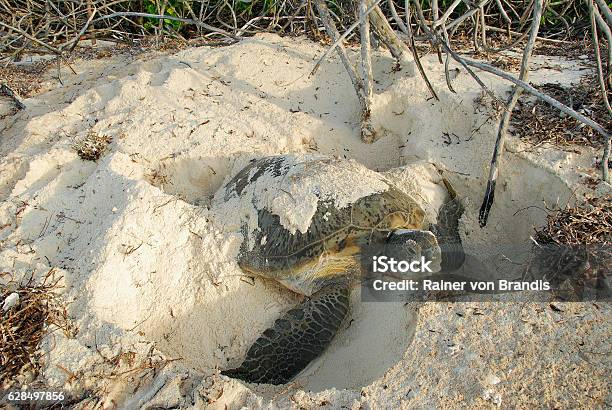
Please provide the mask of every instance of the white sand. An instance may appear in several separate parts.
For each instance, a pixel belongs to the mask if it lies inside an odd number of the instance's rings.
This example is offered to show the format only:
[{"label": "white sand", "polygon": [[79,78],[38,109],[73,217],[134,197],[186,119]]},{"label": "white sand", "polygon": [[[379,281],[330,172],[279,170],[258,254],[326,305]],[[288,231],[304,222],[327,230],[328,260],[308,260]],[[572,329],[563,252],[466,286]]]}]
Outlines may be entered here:
[{"label": "white sand", "polygon": [[[25,101],[28,109],[0,122],[0,270],[22,275],[34,269],[41,274],[54,266],[64,278],[64,294],[79,332],[73,340],[54,332],[43,345],[46,363],[42,377],[47,385],[75,391],[92,391],[110,407],[115,403],[130,409],[142,405],[208,406],[212,408],[345,406],[354,408],[503,406],[598,407],[607,399],[609,305],[588,303],[565,304],[562,312],[551,311],[546,304],[491,303],[425,304],[417,315],[417,305],[359,303],[356,293],[351,325],[336,338],[327,352],[287,387],[249,386],[219,375],[216,369],[238,364],[252,341],[283,311],[297,303],[297,296],[275,285],[244,275],[234,261],[241,239],[236,228],[236,204],[222,204],[215,191],[251,159],[278,153],[316,153],[351,158],[374,170],[389,171],[389,178],[412,192],[417,184],[430,214],[442,198],[437,170],[443,171],[464,198],[467,210],[460,224],[467,251],[490,254],[499,265],[524,255],[533,226],[543,222],[542,200],[551,205],[587,190],[579,183],[581,175],[595,175],[593,150],[579,146],[579,153],[529,147],[514,139],[509,142],[490,222],[485,229],[478,228],[477,217],[495,134],[495,120],[473,102],[481,91],[463,70],[453,82],[457,95],[446,90],[442,68],[433,57],[423,60],[441,100],[432,100],[419,78],[408,76],[408,70],[392,72],[393,61],[386,53],[374,53],[377,98],[372,118],[385,137],[371,145],[361,144],[358,135],[358,104],[347,76],[334,56],[312,78],[307,77],[322,49],[304,40],[261,35],[230,47],[189,49],[172,55],[121,56],[75,64],[76,75],[62,67],[62,87],[50,75],[43,92]],[[114,137],[108,153],[96,163],[79,160],[71,145],[91,131]],[[532,73],[532,81],[576,82],[583,73],[575,62],[540,58],[537,64],[561,66],[561,71],[545,68]],[[307,197],[300,215],[284,214],[285,225],[301,232],[313,209]],[[154,373],[137,366],[150,356],[157,364],[164,358],[180,358]],[[482,79],[502,96],[510,87],[485,74]],[[610,192],[610,187],[600,183],[598,192]],[[114,363],[107,359],[122,353],[121,361]]]}]

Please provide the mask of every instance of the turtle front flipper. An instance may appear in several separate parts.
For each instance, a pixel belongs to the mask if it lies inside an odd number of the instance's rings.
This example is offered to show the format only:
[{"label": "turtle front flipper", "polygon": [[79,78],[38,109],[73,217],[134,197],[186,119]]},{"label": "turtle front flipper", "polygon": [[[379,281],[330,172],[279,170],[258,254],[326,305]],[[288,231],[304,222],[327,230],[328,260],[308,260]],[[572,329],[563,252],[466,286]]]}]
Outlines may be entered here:
[{"label": "turtle front flipper", "polygon": [[337,332],[349,309],[349,292],[348,281],[336,281],[327,285],[301,303],[298,307],[288,311],[260,336],[249,349],[241,366],[235,369],[221,371],[223,375],[254,383],[283,384],[288,382],[326,349]]},{"label": "turtle front flipper", "polygon": [[465,260],[465,255],[459,232],[459,221],[464,212],[464,207],[455,191],[447,180],[443,179],[448,192],[448,198],[439,210],[437,218],[437,224],[430,226],[430,231],[434,233],[438,241],[442,255],[441,272],[450,272],[459,269],[463,264]]}]

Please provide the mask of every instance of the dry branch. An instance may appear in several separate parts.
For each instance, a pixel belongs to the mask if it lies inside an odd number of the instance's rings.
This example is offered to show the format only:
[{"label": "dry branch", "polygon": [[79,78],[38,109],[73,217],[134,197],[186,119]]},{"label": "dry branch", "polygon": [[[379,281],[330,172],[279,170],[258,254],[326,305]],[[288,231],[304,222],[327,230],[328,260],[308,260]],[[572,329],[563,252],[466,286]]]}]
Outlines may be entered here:
[{"label": "dry branch", "polygon": [[606,23],[597,10],[594,10],[595,19],[596,19],[598,28],[603,32],[606,37],[608,45],[607,66],[607,73],[608,80],[607,78],[608,87],[612,88],[612,32],[610,28]]},{"label": "dry branch", "polygon": [[[71,53],[76,47],[78,43],[81,38],[86,32],[88,29],[90,25],[98,10],[94,8],[91,12],[88,19],[86,23],[75,37],[75,39],[71,42],[66,44],[61,47],[71,45],[70,48]],[[90,9],[90,1],[88,1],[88,13]]]},{"label": "dry branch", "polygon": [[10,87],[9,87],[5,84],[1,84],[0,87],[0,94],[8,96],[13,101],[15,105],[18,110],[22,110],[26,108],[26,107],[19,99]]},{"label": "dry branch", "polygon": [[380,40],[384,43],[399,64],[401,64],[407,48],[401,41],[393,30],[379,6],[376,6],[370,16],[372,26]]},{"label": "dry branch", "polygon": [[[596,7],[594,4],[593,0],[587,0],[590,12],[591,28],[591,34],[595,52],[598,80],[603,101],[610,117],[612,117],[612,110],[608,99],[601,58],[599,46],[597,25],[595,16],[597,12]],[[605,182],[610,183],[608,164],[610,155],[611,145],[610,137],[608,137],[604,147],[604,152],[602,158],[602,177]],[[607,47],[612,48],[612,44],[609,43]],[[610,64],[609,59],[607,64]]]},{"label": "dry branch", "polygon": [[102,16],[95,19],[93,23],[118,17],[141,17],[159,19],[160,21],[166,20],[177,21],[183,23],[192,24],[198,27],[203,28],[215,33],[221,34],[234,40],[239,40],[239,37],[219,28],[210,25],[197,20],[166,15],[137,12],[118,12]]},{"label": "dry branch", "polygon": [[[522,91],[522,86],[515,85],[508,101],[499,126],[493,155],[490,166],[490,170],[485,195],[479,213],[479,221],[481,228],[486,225],[489,213],[493,203],[497,179],[499,175],[500,158],[503,152],[505,139],[506,139],[511,116],[515,105]],[[531,29],[527,46],[524,51],[519,79],[524,82],[527,80],[529,69],[529,62],[535,43],[540,24],[543,7],[543,0],[535,0],[535,6],[533,12]]]},{"label": "dry branch", "polygon": [[323,0],[314,0],[316,8],[328,34],[336,45],[337,52],[347,72],[356,91],[361,108],[362,115],[361,128],[361,136],[370,136],[374,135],[374,129],[370,121],[370,110],[369,101],[364,92],[363,84],[357,75],[347,55],[346,50],[339,40],[341,37]]},{"label": "dry branch", "polygon": [[[373,91],[372,83],[373,79],[370,44],[370,18],[367,10],[370,5],[368,0],[361,0],[359,6],[360,29],[361,49],[361,65],[362,79],[361,83],[366,104],[366,108],[362,113],[362,123],[366,122],[369,124],[371,112],[371,102]],[[375,138],[375,133],[370,132],[373,128],[362,128],[362,139],[366,142],[373,142]]]},{"label": "dry branch", "polygon": [[[310,75],[314,75],[320,66],[320,65],[337,47],[342,45],[342,44],[355,28],[359,27],[360,19],[347,28],[343,34],[335,38],[328,32],[333,42],[331,46],[329,46],[322,56],[318,59],[313,69],[311,70]],[[320,16],[327,31],[329,26],[331,30],[331,22],[333,25],[333,21],[329,15],[329,11],[326,10],[325,16]],[[374,8],[382,0],[376,0],[369,5],[365,14],[369,14]]]},{"label": "dry branch", "polygon": [[612,26],[612,12],[604,0],[595,0],[601,11],[603,12],[609,26]]},{"label": "dry branch", "polygon": [[[392,14],[393,19],[403,33],[408,34],[408,27],[411,24],[408,22],[408,26],[404,23],[401,18],[398,14],[394,4],[394,0],[388,0],[387,3],[388,7]],[[457,0],[455,1],[459,1],[461,0]],[[407,16],[409,15],[407,12]]]},{"label": "dry branch", "polygon": [[0,26],[1,26],[9,30],[13,30],[28,39],[51,51],[56,54],[61,55],[61,51],[55,47],[52,46],[42,41],[22,30],[17,27],[12,26],[4,23],[5,22],[0,21]]}]

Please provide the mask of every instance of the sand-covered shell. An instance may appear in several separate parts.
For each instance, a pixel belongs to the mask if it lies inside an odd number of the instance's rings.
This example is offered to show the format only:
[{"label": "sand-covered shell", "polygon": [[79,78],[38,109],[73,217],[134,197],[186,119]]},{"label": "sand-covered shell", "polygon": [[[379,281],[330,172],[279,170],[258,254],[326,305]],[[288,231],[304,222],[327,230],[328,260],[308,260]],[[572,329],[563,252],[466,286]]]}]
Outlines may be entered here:
[{"label": "sand-covered shell", "polygon": [[255,209],[254,213],[239,215],[245,236],[238,259],[241,269],[263,276],[275,279],[298,292],[311,295],[317,284],[336,275],[344,275],[348,266],[353,266],[362,245],[368,241],[379,240],[390,232],[399,229],[422,229],[426,227],[425,212],[412,197],[395,187],[380,174],[354,161],[317,155],[286,155],[263,158],[252,162],[235,175],[225,186],[223,194],[225,201],[239,200],[248,202]]}]

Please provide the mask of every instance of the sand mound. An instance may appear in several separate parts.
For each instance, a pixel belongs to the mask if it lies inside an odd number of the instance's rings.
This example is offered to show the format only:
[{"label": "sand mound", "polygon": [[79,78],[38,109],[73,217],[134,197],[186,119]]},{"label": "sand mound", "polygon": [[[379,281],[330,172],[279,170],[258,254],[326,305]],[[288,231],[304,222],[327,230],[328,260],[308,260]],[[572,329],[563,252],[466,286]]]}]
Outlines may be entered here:
[{"label": "sand mound", "polygon": [[[328,350],[288,387],[247,386],[219,375],[218,369],[238,364],[250,344],[280,313],[296,303],[296,296],[277,286],[243,274],[235,261],[242,237],[229,228],[235,218],[211,207],[216,191],[253,158],[280,153],[316,153],[351,158],[412,191],[418,184],[430,214],[440,199],[439,170],[452,182],[468,207],[460,226],[467,251],[491,255],[491,263],[511,264],[527,250],[533,225],[541,224],[546,216],[536,206],[570,199],[582,174],[592,173],[594,151],[583,147],[580,153],[530,148],[512,140],[504,161],[502,178],[488,227],[480,230],[476,220],[497,124],[486,108],[473,102],[481,95],[467,74],[461,71],[453,82],[457,95],[445,90],[443,68],[431,57],[423,60],[441,100],[431,100],[420,79],[393,69],[393,60],[385,53],[374,53],[375,76],[380,79],[372,118],[384,136],[372,146],[360,143],[358,102],[340,63],[333,57],[311,78],[307,76],[322,49],[304,40],[262,35],[229,47],[188,49],[172,55],[117,56],[105,61],[82,62],[73,66],[77,74],[62,68],[62,87],[49,76],[40,93],[26,100],[27,109],[0,121],[0,270],[19,275],[56,268],[64,278],[64,296],[79,333],[71,340],[58,333],[49,337],[44,346],[46,365],[41,376],[46,385],[65,388],[77,395],[87,390],[110,405],[111,399],[129,409],[143,405],[236,407],[293,406],[463,406],[502,402],[516,408],[544,401],[551,406],[596,406],[605,395],[605,367],[592,358],[605,346],[607,305],[575,304],[560,313],[549,313],[545,305],[491,304],[455,305],[427,304],[417,317],[415,305],[359,302],[356,293],[351,325],[340,333]],[[113,138],[106,153],[96,162],[82,160],[71,146],[91,132]],[[567,76],[545,67],[532,75],[533,82],[554,77],[569,83],[579,78],[575,64],[557,60]],[[116,357],[148,357],[153,354],[176,360],[151,372]],[[486,75],[484,81],[501,95],[509,87]],[[554,380],[542,381],[540,377],[554,367]]]}]

